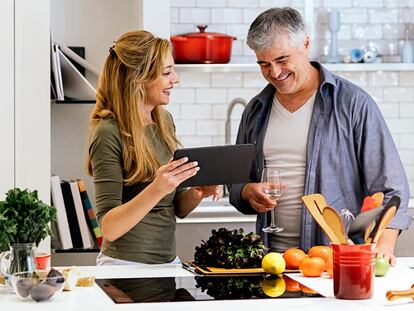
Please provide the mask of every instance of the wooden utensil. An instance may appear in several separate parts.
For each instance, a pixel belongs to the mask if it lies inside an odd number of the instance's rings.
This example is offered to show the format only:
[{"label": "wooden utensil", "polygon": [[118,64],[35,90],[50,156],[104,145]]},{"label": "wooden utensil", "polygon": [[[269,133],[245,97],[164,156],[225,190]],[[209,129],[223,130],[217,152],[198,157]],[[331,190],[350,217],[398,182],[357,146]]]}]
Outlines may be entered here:
[{"label": "wooden utensil", "polygon": [[364,238],[364,243],[367,243],[368,237],[369,239],[370,234],[372,231],[375,225],[375,221],[373,221],[367,228],[365,231]]},{"label": "wooden utensil", "polygon": [[388,208],[385,212],[380,218],[375,226],[366,242],[367,244],[372,243],[376,243],[380,237],[383,232],[392,220],[395,215],[397,208],[396,206],[391,206],[393,207]]},{"label": "wooden utensil", "polygon": [[334,232],[325,220],[322,214],[324,209],[327,205],[324,197],[320,194],[313,194],[309,195],[303,196],[301,198],[305,206],[315,220],[320,226],[333,244],[342,244],[338,238]]},{"label": "wooden utensil", "polygon": [[384,198],[384,193],[382,192],[378,192],[374,193],[371,197],[375,200],[375,207],[379,207],[382,206]]},{"label": "wooden utensil", "polygon": [[412,298],[414,301],[414,283],[409,290],[390,290],[386,292],[386,298],[391,301],[396,300],[402,298]]},{"label": "wooden utensil", "polygon": [[326,206],[323,210],[323,216],[326,222],[330,227],[336,236],[340,243],[341,244],[348,244],[348,241],[343,222],[338,212],[333,208],[329,206]]}]

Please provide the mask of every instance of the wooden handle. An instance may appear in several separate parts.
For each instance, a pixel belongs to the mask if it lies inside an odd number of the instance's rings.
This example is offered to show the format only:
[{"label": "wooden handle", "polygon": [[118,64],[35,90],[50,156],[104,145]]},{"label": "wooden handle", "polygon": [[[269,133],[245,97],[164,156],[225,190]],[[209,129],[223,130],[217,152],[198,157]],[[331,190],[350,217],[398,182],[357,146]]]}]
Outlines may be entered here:
[{"label": "wooden handle", "polygon": [[395,215],[397,209],[396,206],[393,206],[388,209],[387,209],[378,222],[373,231],[368,239],[368,240],[372,239],[370,240],[372,241],[367,241],[367,243],[377,243],[381,235],[386,228],[389,224]]},{"label": "wooden handle", "polygon": [[411,288],[412,289],[404,290],[390,290],[386,292],[386,298],[391,301],[396,300],[402,298],[412,298],[414,301],[414,283]]}]

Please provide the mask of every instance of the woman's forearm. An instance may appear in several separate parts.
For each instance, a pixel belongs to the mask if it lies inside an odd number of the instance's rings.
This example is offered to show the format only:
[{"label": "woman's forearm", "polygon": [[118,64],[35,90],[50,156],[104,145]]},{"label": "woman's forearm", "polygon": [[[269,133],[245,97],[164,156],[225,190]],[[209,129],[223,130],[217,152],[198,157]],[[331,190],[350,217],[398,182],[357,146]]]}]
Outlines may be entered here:
[{"label": "woman's forearm", "polygon": [[175,199],[175,212],[176,216],[180,218],[184,218],[186,216],[193,210],[198,206],[202,199],[202,197],[198,198],[194,193],[194,188],[190,188]]},{"label": "woman's forearm", "polygon": [[144,217],[165,195],[150,183],[147,187],[131,200],[123,204],[112,209],[105,214],[101,222],[101,228],[104,238],[110,241],[114,241],[126,233],[144,218]]}]

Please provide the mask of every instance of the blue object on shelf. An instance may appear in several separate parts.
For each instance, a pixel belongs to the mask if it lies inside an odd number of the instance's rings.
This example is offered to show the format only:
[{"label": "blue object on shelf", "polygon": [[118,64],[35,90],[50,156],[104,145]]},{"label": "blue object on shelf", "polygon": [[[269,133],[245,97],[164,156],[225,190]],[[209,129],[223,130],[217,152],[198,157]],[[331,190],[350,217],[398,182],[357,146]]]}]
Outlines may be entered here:
[{"label": "blue object on shelf", "polygon": [[352,49],[350,53],[351,62],[353,63],[357,63],[362,62],[364,54],[362,50],[358,48],[354,48],[356,49]]}]

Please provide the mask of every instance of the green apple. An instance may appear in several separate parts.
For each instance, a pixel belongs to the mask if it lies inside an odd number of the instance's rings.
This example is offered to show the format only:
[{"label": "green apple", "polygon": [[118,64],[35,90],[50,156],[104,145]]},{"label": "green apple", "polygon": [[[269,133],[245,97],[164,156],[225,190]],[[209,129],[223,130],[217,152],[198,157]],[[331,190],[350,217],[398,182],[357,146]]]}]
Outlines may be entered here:
[{"label": "green apple", "polygon": [[390,264],[388,260],[383,257],[376,257],[375,262],[375,276],[380,276],[378,277],[384,276],[386,275],[390,268]]}]

